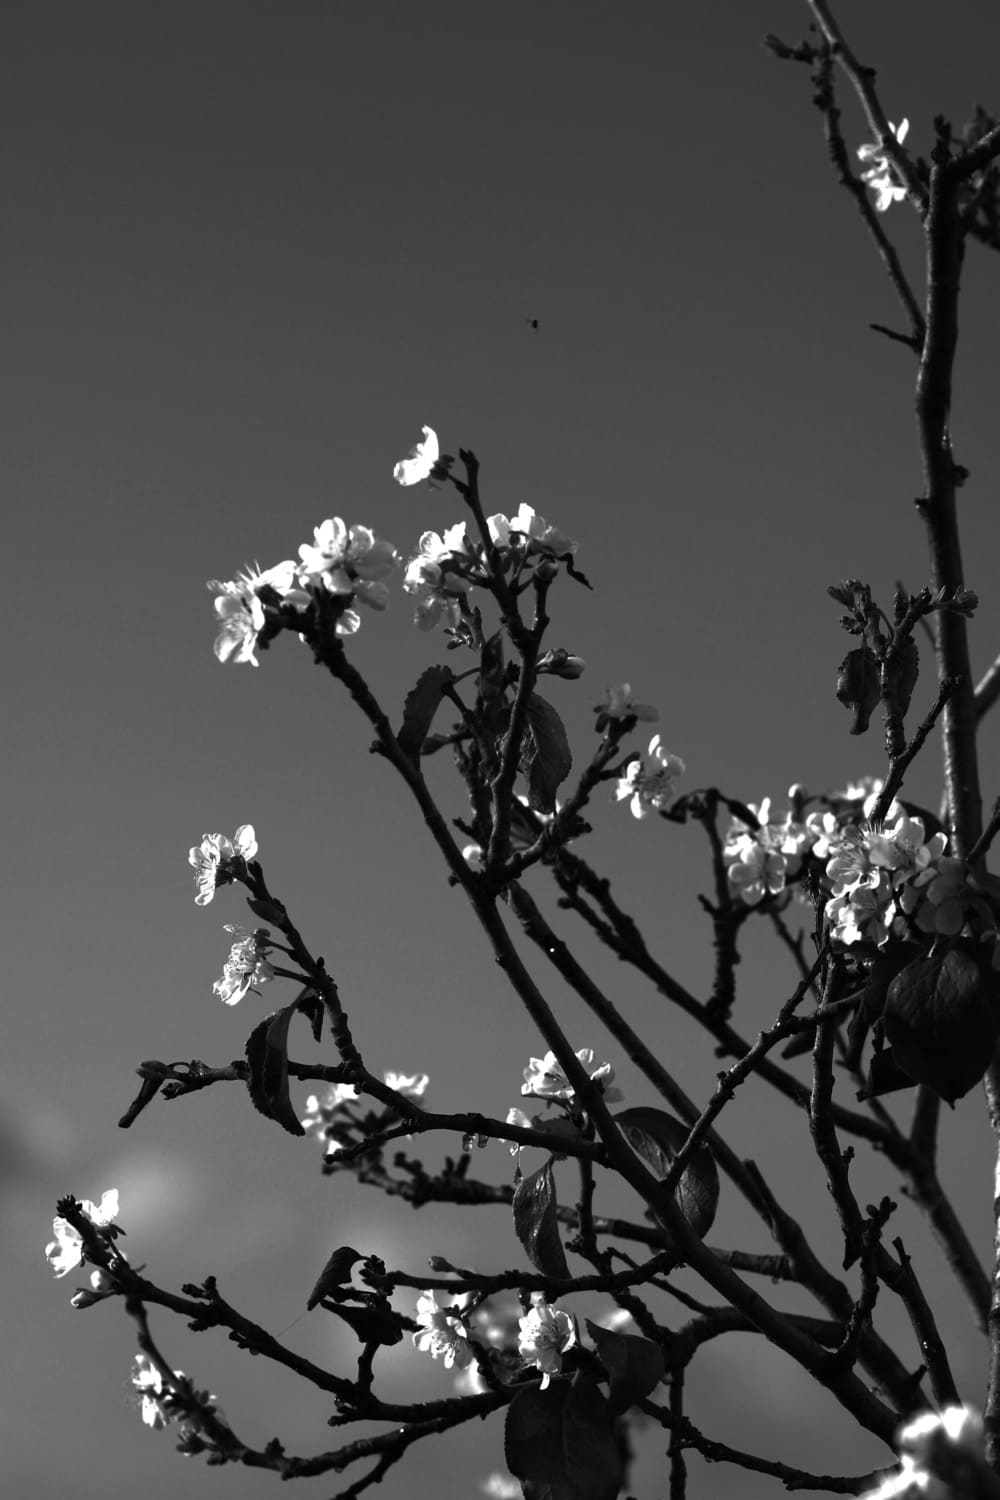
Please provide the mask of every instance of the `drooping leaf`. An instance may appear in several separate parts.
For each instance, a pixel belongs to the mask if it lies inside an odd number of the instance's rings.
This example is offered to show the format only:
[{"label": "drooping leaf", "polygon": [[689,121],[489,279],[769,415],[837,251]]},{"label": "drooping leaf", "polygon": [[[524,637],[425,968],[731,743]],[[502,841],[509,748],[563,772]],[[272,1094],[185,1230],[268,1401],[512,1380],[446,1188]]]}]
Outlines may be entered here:
[{"label": "drooping leaf", "polygon": [[604,1328],[588,1319],[586,1325],[595,1345],[600,1360],[609,1377],[610,1406],[612,1410],[619,1413],[649,1395],[664,1375],[665,1365],[662,1350],[650,1340],[634,1335],[627,1335]]},{"label": "drooping leaf", "polygon": [[850,734],[861,734],[867,730],[872,713],[879,702],[880,694],[878,666],[874,653],[868,646],[862,646],[848,653],[839,667],[836,692],[837,699],[854,714]]},{"label": "drooping leaf", "polygon": [[[689,1133],[689,1128],[673,1116],[662,1110],[647,1106],[638,1106],[619,1112],[614,1117],[630,1145],[659,1178],[665,1177]],[[694,1232],[703,1238],[714,1220],[719,1196],[719,1181],[716,1163],[709,1147],[701,1141],[682,1173],[675,1192],[675,1200]]]},{"label": "drooping leaf", "polygon": [[557,1203],[551,1157],[541,1168],[522,1179],[515,1192],[513,1200],[513,1217],[515,1232],[533,1266],[542,1274],[567,1280],[570,1274],[558,1230]]},{"label": "drooping leaf", "polygon": [[530,805],[539,812],[548,813],[554,811],[556,791],[567,776],[572,766],[572,757],[565,728],[556,710],[544,699],[532,692],[527,700],[527,727],[522,752],[521,768],[527,779]]},{"label": "drooping leaf", "polygon": [[895,1061],[912,1080],[928,1085],[950,1104],[966,1093],[983,1077],[993,1055],[997,1032],[995,1011],[999,981],[993,971],[985,968],[971,944],[957,942],[907,963],[888,988],[884,1014],[885,1034]]},{"label": "drooping leaf", "polygon": [[404,704],[403,722],[397,736],[398,745],[408,757],[415,762],[419,760],[422,746],[445,691],[453,680],[454,675],[448,665],[438,664],[427,668],[407,695]]},{"label": "drooping leaf", "polygon": [[254,1029],[247,1041],[245,1050],[248,1066],[248,1090],[253,1104],[259,1112],[278,1123],[291,1134],[302,1136],[305,1132],[292,1107],[289,1091],[287,1063],[287,1040],[289,1023],[297,1007],[296,1001],[267,1017]]},{"label": "drooping leaf", "polygon": [[535,1384],[519,1390],[508,1408],[505,1429],[505,1458],[510,1472],[521,1480],[525,1495],[538,1500],[615,1500],[624,1480],[623,1465],[616,1438],[612,1411],[591,1376],[580,1370],[572,1380],[556,1379],[544,1390]]}]

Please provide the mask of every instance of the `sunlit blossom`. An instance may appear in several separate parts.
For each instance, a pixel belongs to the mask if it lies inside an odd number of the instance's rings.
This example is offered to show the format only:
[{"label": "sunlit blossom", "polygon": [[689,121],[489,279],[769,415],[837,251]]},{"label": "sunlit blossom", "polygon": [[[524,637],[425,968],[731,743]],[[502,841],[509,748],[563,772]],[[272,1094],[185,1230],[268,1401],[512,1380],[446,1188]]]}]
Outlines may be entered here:
[{"label": "sunlit blossom", "polygon": [[225,962],[222,976],[213,983],[213,992],[229,1007],[238,1004],[252,988],[270,981],[274,976],[273,968],[265,956],[270,935],[266,929],[256,929],[252,932],[238,924],[224,924],[224,929],[234,937],[228,958]]},{"label": "sunlit blossom", "polygon": [[70,1299],[71,1305],[78,1310],[85,1309],[115,1294],[118,1289],[113,1279],[101,1268],[97,1268],[90,1274],[90,1288],[82,1288]]},{"label": "sunlit blossom", "polygon": [[541,1294],[533,1294],[533,1307],[519,1321],[518,1352],[527,1365],[535,1365],[542,1373],[541,1389],[547,1388],[553,1375],[562,1369],[562,1355],[577,1342],[575,1321],[570,1314],[547,1303]]},{"label": "sunlit blossom", "polygon": [[[908,189],[894,175],[892,166],[881,142],[864,144],[856,149],[860,161],[871,164],[861,173],[861,178],[876,196],[875,207],[878,212],[885,212],[893,204],[906,198]],[[889,128],[898,144],[903,144],[909,129],[909,121],[905,118],[897,127],[889,121]]]},{"label": "sunlit blossom", "polygon": [[[524,1082],[521,1089],[522,1095],[544,1098],[570,1100],[574,1095],[574,1088],[567,1078],[554,1053],[549,1050],[543,1058],[531,1057],[528,1067],[523,1070]],[[600,1083],[605,1102],[617,1102],[624,1098],[622,1090],[614,1085],[615,1070],[611,1064],[606,1062],[593,1068],[594,1052],[592,1048],[586,1047],[576,1051],[577,1060],[593,1082]]]},{"label": "sunlit blossom", "polygon": [[574,555],[577,549],[577,543],[535,512],[531,506],[522,503],[515,515],[509,518],[501,512],[487,518],[488,530],[495,545],[503,549],[517,545],[523,546],[526,554],[546,554],[558,558]]},{"label": "sunlit blossom", "polygon": [[[300,582],[308,589],[321,589],[338,596],[350,597],[375,609],[382,610],[388,604],[389,590],[383,580],[398,564],[399,556],[391,544],[375,537],[369,527],[356,524],[349,526],[339,517],[330,517],[314,530],[314,542],[301,544],[299,548],[300,563],[297,572]],[[343,610],[336,623],[337,634],[354,634],[360,625],[360,618],[352,608]]]},{"label": "sunlit blossom", "polygon": [[213,650],[219,661],[259,665],[255,653],[258,635],[265,623],[265,613],[260,594],[271,591],[283,601],[299,605],[308,604],[308,596],[295,586],[295,563],[289,559],[267,570],[247,569],[232,581],[210,580],[207,587],[216,594],[214,605],[219,627]]},{"label": "sunlit blossom", "polygon": [[212,901],[217,887],[231,882],[234,878],[232,866],[237,859],[248,861],[254,858],[258,847],[252,825],[240,825],[232,839],[218,833],[204,835],[201,844],[190,849],[189,862],[194,868],[198,893],[195,898],[195,904],[206,905]]},{"label": "sunlit blossom", "polygon": [[647,756],[631,759],[616,784],[615,795],[617,801],[629,800],[632,814],[636,819],[643,819],[653,811],[664,811],[675,799],[674,782],[687,771],[685,762],[678,756],[666,750],[658,733],[650,740]]},{"label": "sunlit blossom", "polygon": [[[160,1371],[144,1353],[138,1353],[133,1360],[131,1382],[138,1395],[141,1414],[144,1424],[155,1430],[162,1430],[173,1419],[163,1398],[170,1394]],[[179,1378],[183,1372],[174,1372]]]},{"label": "sunlit blossom", "polygon": [[[80,1265],[84,1257],[84,1247],[81,1235],[68,1221],[60,1216],[53,1219],[53,1231],[55,1239],[46,1245],[45,1253],[55,1276],[61,1278]],[[82,1200],[82,1211],[97,1231],[105,1229],[116,1220],[119,1212],[119,1195],[117,1189],[108,1189],[103,1193],[99,1206],[88,1200]]]},{"label": "sunlit blossom", "polygon": [[435,431],[425,424],[422,428],[423,441],[416,444],[411,448],[407,457],[396,464],[393,471],[393,479],[402,486],[411,486],[429,478],[440,457],[439,442]]},{"label": "sunlit blossom", "polygon": [[[446,1368],[457,1367],[462,1370],[475,1357],[458,1313],[438,1305],[436,1291],[430,1290],[420,1294],[417,1301],[415,1318],[420,1327],[411,1336],[414,1347],[420,1351],[431,1354],[432,1358],[442,1360]],[[453,1300],[452,1306],[462,1308],[468,1303],[468,1294],[462,1294]]]},{"label": "sunlit blossom", "polygon": [[731,825],[726,837],[723,854],[729,888],[733,896],[750,906],[756,906],[767,897],[781,894],[789,878],[798,873],[804,853],[812,843],[814,835],[807,824],[796,821],[789,811],[780,822],[771,822],[770,798],[764,798],[759,805],[750,804],[750,809],[758,818],[758,828],[751,828],[737,819]]},{"label": "sunlit blossom", "polygon": [[424,532],[420,538],[418,554],[411,559],[406,568],[403,585],[404,590],[415,598],[415,623],[422,629],[430,629],[442,619],[453,628],[457,627],[462,611],[461,601],[471,586],[466,571],[474,561],[468,551],[466,527],[464,522],[450,527],[442,536],[432,531]]}]

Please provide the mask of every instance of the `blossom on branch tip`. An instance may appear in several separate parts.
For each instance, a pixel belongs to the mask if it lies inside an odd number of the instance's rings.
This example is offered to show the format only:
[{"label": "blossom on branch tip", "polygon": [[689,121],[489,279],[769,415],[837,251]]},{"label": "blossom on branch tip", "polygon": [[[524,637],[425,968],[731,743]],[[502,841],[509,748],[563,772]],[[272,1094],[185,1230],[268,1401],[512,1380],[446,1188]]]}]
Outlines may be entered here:
[{"label": "blossom on branch tip", "polygon": [[562,1355],[577,1343],[576,1324],[571,1315],[547,1303],[543,1295],[535,1293],[533,1297],[533,1307],[519,1321],[518,1352],[527,1365],[534,1365],[542,1372],[541,1389],[546,1389],[552,1377],[562,1369]]},{"label": "blossom on branch tip", "polygon": [[536,513],[531,506],[522,503],[515,515],[510,518],[500,512],[487,519],[487,527],[495,545],[502,549],[519,545],[523,546],[526,554],[546,554],[558,558],[574,555],[577,549],[577,543]]},{"label": "blossom on branch tip", "polygon": [[[860,161],[871,164],[861,174],[861,179],[876,196],[875,207],[878,212],[885,212],[893,204],[906,198],[908,189],[893,174],[891,164],[881,142],[864,144],[856,149]],[[905,118],[898,127],[889,122],[889,130],[901,146],[909,130],[909,121]]]},{"label": "blossom on branch tip", "polygon": [[605,688],[603,700],[595,706],[596,719],[595,726],[598,733],[602,733],[613,723],[621,723],[629,719],[653,723],[659,719],[659,711],[650,704],[633,702],[631,686],[628,682]]},{"label": "blossom on branch tip", "polygon": [[[400,558],[392,544],[375,537],[369,527],[356,524],[349,526],[339,517],[330,517],[314,530],[314,543],[302,543],[299,548],[300,561],[297,571],[298,580],[308,589],[320,589],[338,596],[351,597],[377,610],[385,610],[389,596],[388,586],[382,581],[397,565]],[[360,626],[360,618],[352,608],[343,611],[336,623],[336,633],[343,635],[354,634]]]},{"label": "blossom on branch tip", "polygon": [[393,471],[393,479],[401,485],[408,487],[430,478],[432,471],[439,460],[440,450],[436,432],[425,424],[422,428],[423,440],[412,447],[407,457],[396,464]]},{"label": "blossom on branch tip", "polygon": [[686,771],[685,762],[678,756],[667,751],[661,743],[661,736],[657,734],[650,741],[647,756],[631,759],[619,778],[615,790],[615,796],[618,801],[629,799],[633,817],[643,819],[653,810],[662,811],[674,801],[674,781]]},{"label": "blossom on branch tip", "polygon": [[253,987],[270,981],[274,976],[273,968],[265,957],[270,935],[266,929],[249,930],[239,924],[224,924],[224,929],[234,937],[229,956],[224,965],[222,977],[213,983],[213,991],[224,1004],[231,1006],[238,1004]]},{"label": "blossom on branch tip", "polygon": [[[528,1066],[523,1071],[524,1082],[521,1089],[522,1095],[542,1098],[571,1100],[574,1095],[574,1088],[567,1078],[554,1053],[549,1050],[543,1058],[531,1058]],[[617,1102],[624,1098],[623,1091],[613,1084],[615,1073],[613,1066],[606,1062],[597,1067],[593,1068],[594,1052],[592,1048],[583,1048],[576,1051],[576,1057],[591,1081],[601,1085],[603,1096],[606,1103]]]},{"label": "blossom on branch tip", "polygon": [[[416,1321],[421,1327],[411,1335],[413,1346],[419,1351],[431,1354],[434,1359],[442,1359],[446,1368],[457,1367],[462,1370],[474,1357],[466,1331],[457,1312],[438,1307],[436,1291],[430,1290],[419,1294],[416,1307]],[[468,1293],[455,1298],[453,1305],[462,1307],[468,1302]]]},{"label": "blossom on branch tip", "polygon": [[520,1481],[512,1476],[495,1470],[484,1480],[479,1485],[479,1490],[491,1500],[521,1500],[522,1492],[522,1486]]},{"label": "blossom on branch tip", "polygon": [[233,864],[237,859],[248,861],[254,858],[258,847],[252,825],[240,825],[232,839],[220,834],[205,834],[200,845],[192,847],[189,852],[189,862],[194,868],[198,893],[195,898],[195,904],[204,905],[211,903],[217,887],[234,881]]},{"label": "blossom on branch tip", "polygon": [[211,580],[206,586],[216,594],[214,605],[219,624],[219,630],[214,645],[214,652],[220,662],[259,664],[255,655],[257,638],[265,623],[265,613],[261,595],[271,591],[283,601],[300,605],[308,604],[308,596],[295,586],[295,563],[287,560],[263,572],[249,569],[232,581]]},{"label": "blossom on branch tip", "polygon": [[[85,1254],[82,1236],[68,1221],[60,1216],[53,1219],[54,1240],[45,1246],[45,1253],[55,1276],[60,1279],[81,1264]],[[119,1195],[117,1189],[109,1189],[103,1193],[100,1204],[96,1205],[89,1200],[82,1200],[82,1210],[96,1230],[107,1229],[119,1214]]]}]

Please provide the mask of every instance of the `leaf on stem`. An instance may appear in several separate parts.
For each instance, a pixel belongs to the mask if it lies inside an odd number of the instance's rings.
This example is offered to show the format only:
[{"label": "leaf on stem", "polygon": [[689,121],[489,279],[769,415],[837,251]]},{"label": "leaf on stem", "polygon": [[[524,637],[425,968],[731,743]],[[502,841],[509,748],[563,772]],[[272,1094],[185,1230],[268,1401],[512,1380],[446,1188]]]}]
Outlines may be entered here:
[{"label": "leaf on stem", "polygon": [[993,1056],[997,1031],[995,1009],[1000,988],[1000,976],[986,969],[970,945],[958,943],[907,963],[888,988],[884,1016],[885,1036],[891,1047],[893,1059],[912,1080],[928,1085],[951,1105],[982,1078]]},{"label": "leaf on stem", "polygon": [[414,762],[419,762],[421,749],[445,691],[455,678],[452,670],[446,665],[439,664],[426,668],[405,698],[402,726],[396,737],[401,750]]},{"label": "leaf on stem", "polygon": [[297,1008],[296,1001],[267,1017],[254,1029],[247,1041],[245,1050],[248,1066],[248,1090],[254,1107],[266,1117],[274,1120],[292,1135],[302,1136],[305,1132],[291,1104],[288,1080],[287,1040],[290,1021]]},{"label": "leaf on stem", "polygon": [[551,705],[537,694],[531,693],[527,702],[527,723],[521,755],[521,769],[528,782],[530,804],[537,812],[548,813],[554,812],[556,792],[569,773],[572,766],[572,757],[565,728],[559,715]]},{"label": "leaf on stem", "polygon": [[513,1217],[515,1232],[531,1263],[541,1274],[562,1279],[569,1279],[570,1274],[558,1230],[557,1201],[552,1167],[554,1158],[550,1158],[541,1168],[522,1179],[515,1192],[513,1200]]},{"label": "leaf on stem", "polygon": [[609,1377],[610,1408],[619,1413],[651,1394],[657,1384],[663,1377],[665,1366],[662,1350],[650,1340],[634,1335],[626,1335],[603,1327],[587,1319],[586,1326],[595,1344],[599,1358]]},{"label": "leaf on stem", "polygon": [[557,1377],[545,1390],[534,1384],[518,1391],[508,1409],[505,1428],[505,1459],[510,1472],[522,1481],[525,1500],[615,1500],[625,1479],[611,1409],[590,1375],[580,1370],[572,1381]]},{"label": "leaf on stem", "polygon": [[854,734],[864,733],[869,726],[871,715],[880,700],[879,674],[876,657],[868,646],[862,646],[848,653],[839,667],[836,692],[837,699],[853,713],[854,717],[850,732]]},{"label": "leaf on stem", "polygon": [[[613,1116],[631,1147],[661,1179],[666,1176],[677,1154],[687,1140],[690,1128],[671,1114],[653,1107],[639,1106],[624,1110]],[[709,1147],[703,1141],[697,1147],[680,1177],[675,1193],[675,1201],[694,1232],[700,1237],[704,1237],[714,1220],[719,1196],[719,1179],[716,1163]]]}]

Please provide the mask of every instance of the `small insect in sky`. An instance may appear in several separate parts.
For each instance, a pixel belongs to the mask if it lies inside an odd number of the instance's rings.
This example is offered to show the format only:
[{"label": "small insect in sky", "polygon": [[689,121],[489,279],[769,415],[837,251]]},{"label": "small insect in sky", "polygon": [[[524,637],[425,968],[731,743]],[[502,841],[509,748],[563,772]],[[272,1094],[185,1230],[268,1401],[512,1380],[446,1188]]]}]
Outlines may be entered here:
[{"label": "small insect in sky", "polygon": [[533,331],[537,331],[539,327],[539,319],[527,317],[524,320]]}]

